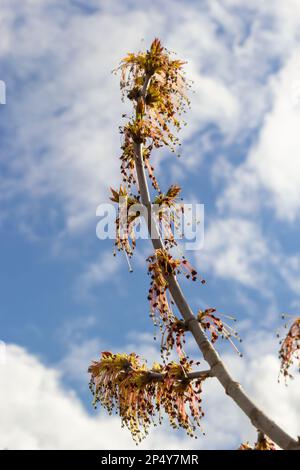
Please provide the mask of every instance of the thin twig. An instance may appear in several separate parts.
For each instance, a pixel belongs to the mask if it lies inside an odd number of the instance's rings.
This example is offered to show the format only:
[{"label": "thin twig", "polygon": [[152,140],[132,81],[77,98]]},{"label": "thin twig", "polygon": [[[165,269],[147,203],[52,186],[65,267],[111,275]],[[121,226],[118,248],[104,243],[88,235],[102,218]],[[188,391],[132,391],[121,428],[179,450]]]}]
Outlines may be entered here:
[{"label": "thin twig", "polygon": [[[212,377],[213,375],[211,371],[212,370],[204,370],[202,371],[196,371],[188,373],[186,373],[186,376],[178,378],[178,380],[184,380],[182,379],[193,380],[203,378]],[[148,375],[149,379],[152,380],[161,381],[165,379],[166,373],[161,373],[150,371],[149,371],[147,375]]]}]

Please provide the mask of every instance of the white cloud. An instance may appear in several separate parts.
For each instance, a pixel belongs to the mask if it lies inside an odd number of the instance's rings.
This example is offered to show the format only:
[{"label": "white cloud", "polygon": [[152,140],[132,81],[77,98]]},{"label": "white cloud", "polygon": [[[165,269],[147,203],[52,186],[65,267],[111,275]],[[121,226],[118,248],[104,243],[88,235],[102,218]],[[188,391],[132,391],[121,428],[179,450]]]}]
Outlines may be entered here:
[{"label": "white cloud", "polygon": [[[249,166],[253,166],[261,183],[271,194],[273,204],[281,218],[292,219],[299,214],[300,206],[300,163],[298,155],[300,144],[299,129],[300,105],[300,87],[299,83],[300,77],[299,73],[300,61],[299,57],[300,49],[300,44],[298,50],[281,73],[272,83],[274,92],[274,105],[272,110],[267,116],[257,144],[249,156]],[[296,89],[292,88],[296,85]]]},{"label": "white cloud", "polygon": [[[0,191],[5,199],[21,193],[19,228],[34,240],[34,211],[40,218],[41,202],[51,200],[55,214],[62,210],[64,231],[76,232],[95,219],[95,208],[102,199],[107,199],[108,186],[117,180],[119,144],[117,127],[121,110],[117,78],[109,73],[127,51],[146,46],[154,35],[161,36],[168,46],[188,61],[188,75],[195,80],[192,110],[187,118],[189,123],[184,135],[187,140],[208,124],[214,124],[220,128],[228,142],[237,141],[263,124],[257,144],[244,163],[236,169],[228,164],[224,173],[227,183],[226,192],[219,197],[218,208],[222,211],[230,207],[234,215],[228,219],[222,218],[211,225],[206,235],[204,256],[207,264],[218,276],[235,278],[245,285],[257,286],[264,278],[262,262],[269,253],[266,240],[254,223],[236,216],[236,212],[250,212],[262,206],[261,189],[268,192],[267,203],[275,206],[280,216],[295,217],[299,208],[300,188],[297,153],[299,107],[291,104],[292,85],[298,78],[299,61],[296,53],[290,58],[298,43],[299,7],[296,1],[274,2],[268,8],[256,0],[246,7],[238,1],[208,2],[205,9],[173,2],[171,10],[166,2],[163,11],[156,3],[146,12],[143,2],[127,6],[118,2],[112,6],[104,5],[92,15],[86,15],[66,2],[63,8],[60,2],[37,2],[26,0],[16,10],[17,1],[5,1],[1,12],[4,29],[0,53],[10,72],[11,83],[7,86],[13,90],[8,106],[15,137],[3,158],[9,168],[8,176],[0,181]],[[115,275],[118,266],[110,259],[108,264],[104,258],[92,262],[81,276],[76,288],[88,294],[92,287]],[[203,146],[198,150],[190,141],[186,164],[192,168],[201,161]],[[278,74],[273,66],[277,60],[287,65]],[[23,20],[16,23],[14,10]],[[12,87],[14,82],[22,88]],[[178,175],[183,172],[178,166]]]},{"label": "white cloud", "polygon": [[204,248],[197,253],[197,258],[199,265],[206,269],[211,269],[216,275],[225,279],[233,279],[245,285],[253,287],[261,286],[264,281],[265,273],[260,269],[266,257],[269,253],[269,250],[257,224],[242,218],[224,218],[211,220],[208,228],[205,233]]},{"label": "white cloud", "polygon": [[300,79],[299,70],[300,64],[299,57],[300,43],[293,55],[279,74],[274,77],[270,83],[270,90],[272,90],[273,102],[272,108],[266,115],[256,143],[252,147],[245,162],[236,168],[232,168],[230,174],[225,175],[227,186],[224,193],[219,196],[218,205],[220,209],[229,208],[236,212],[249,213],[263,206],[275,209],[277,216],[281,219],[292,221],[298,217],[300,212],[300,165],[298,155],[300,140],[298,129],[300,112]]},{"label": "white cloud", "polygon": [[[107,187],[117,180],[119,144],[118,129],[121,111],[117,78],[109,73],[127,51],[146,46],[154,35],[161,36],[168,46],[189,61],[188,70],[195,81],[194,105],[188,117],[189,126],[183,135],[187,138],[193,136],[206,125],[213,123],[221,129],[228,141],[233,141],[259,125],[269,104],[269,92],[263,77],[270,72],[269,62],[279,55],[284,55],[290,46],[289,35],[285,35],[282,41],[275,41],[278,31],[287,31],[285,23],[290,25],[291,17],[278,4],[268,12],[257,2],[252,8],[258,13],[251,30],[247,33],[246,16],[233,9],[234,2],[208,2],[203,9],[190,4],[183,7],[180,2],[166,2],[163,9],[157,2],[149,9],[147,2],[102,4],[95,2],[95,12],[88,15],[68,3],[25,0],[21,3],[5,0],[2,9],[2,21],[6,24],[0,53],[8,72],[10,130],[14,131],[14,138],[6,149],[5,161],[9,168],[6,180],[1,182],[0,191],[6,199],[18,194],[24,197],[41,202],[50,197],[63,213],[65,231],[76,232],[94,219],[95,208],[101,199],[107,198]],[[268,15],[274,19],[275,26],[265,25]],[[294,2],[285,2],[291,7],[298,9]],[[16,10],[21,21],[16,21]]]},{"label": "white cloud", "polygon": [[[89,15],[76,13],[67,2],[63,8],[60,2],[32,2],[27,0],[17,7],[20,23],[11,25],[12,38],[7,66],[11,70],[7,85],[11,91],[7,108],[16,137],[6,148],[6,159],[11,173],[1,183],[0,190],[6,198],[18,194],[41,201],[52,195],[54,204],[59,204],[65,219],[65,229],[71,232],[78,231],[94,218],[95,210],[100,201],[107,198],[108,186],[117,181],[119,145],[118,127],[120,120],[121,108],[118,79],[110,74],[128,48],[135,48],[146,26],[146,16],[136,12],[126,12],[116,17],[108,13]],[[5,11],[16,19],[12,13],[15,2],[6,2]],[[12,160],[8,150],[18,155]],[[139,26],[133,30],[129,25],[134,23]],[[127,38],[124,52],[123,36]],[[13,88],[13,82],[22,80]]]},{"label": "white cloud", "polygon": [[298,254],[285,257],[283,256],[277,260],[278,269],[283,279],[288,286],[291,290],[295,294],[299,297],[300,287],[300,255]]},{"label": "white cloud", "polygon": [[108,349],[98,339],[91,339],[69,345],[69,350],[63,359],[57,364],[57,368],[63,373],[63,375],[73,382],[85,387],[86,388],[89,378],[87,370],[93,359],[96,360],[100,357],[101,351]]},{"label": "white cloud", "polygon": [[[79,296],[88,296],[91,294],[91,290],[96,287],[103,283],[107,283],[108,282],[113,283],[118,280],[117,273],[119,269],[121,261],[120,256],[113,256],[112,251],[102,252],[96,260],[91,262],[85,267],[83,271],[79,276],[76,282],[76,291]],[[124,261],[125,264],[125,258]]]},{"label": "white cloud", "polygon": [[[44,366],[37,358],[16,345],[7,345],[6,361],[0,364],[0,410],[1,414],[0,435],[0,447],[12,449],[110,449],[117,448],[126,449],[135,447],[128,432],[121,429],[119,419],[95,412],[91,415],[86,412],[76,394],[63,386],[58,370]],[[288,432],[295,436],[299,433],[299,417],[300,409],[298,394],[300,379],[298,375],[287,387],[277,383],[278,361],[274,353],[278,345],[271,339],[269,333],[254,334],[246,344],[246,353],[244,359],[237,358],[234,354],[226,354],[225,359],[234,375],[242,384],[257,403]],[[196,448],[201,449],[236,448],[242,440],[253,440],[256,436],[247,419],[224,392],[215,380],[211,379],[204,385],[203,396],[203,406],[206,414],[203,424],[206,437],[200,435],[197,441],[191,440],[174,431],[171,432],[167,424],[163,427],[155,428],[141,447],[147,449],[164,449]]]},{"label": "white cloud", "polygon": [[[267,298],[269,303],[269,315],[274,317],[274,311],[278,311],[276,292],[280,284],[290,291],[290,306],[297,302],[299,296],[300,282],[300,256],[298,252],[286,254],[283,247],[272,237],[265,234],[257,220],[239,216],[220,215],[211,219],[205,231],[203,248],[195,253],[196,262],[200,270],[209,271],[219,278],[226,280],[233,280],[242,286],[254,288]],[[240,303],[249,311],[254,309],[241,292],[238,297]]]}]

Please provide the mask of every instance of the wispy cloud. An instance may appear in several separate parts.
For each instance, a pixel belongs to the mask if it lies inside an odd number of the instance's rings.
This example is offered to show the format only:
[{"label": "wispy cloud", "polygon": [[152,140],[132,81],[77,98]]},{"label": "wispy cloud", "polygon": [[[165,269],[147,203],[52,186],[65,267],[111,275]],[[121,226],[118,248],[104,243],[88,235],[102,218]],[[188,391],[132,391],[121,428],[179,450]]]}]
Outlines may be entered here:
[{"label": "wispy cloud", "polygon": [[[95,413],[93,417],[84,409],[78,397],[74,392],[63,387],[57,370],[45,367],[38,359],[28,353],[23,349],[14,345],[8,345],[7,350],[6,362],[0,365],[1,372],[0,377],[0,406],[1,410],[0,443],[1,448],[14,449],[123,449],[136,448],[128,432],[121,427],[119,418]],[[172,449],[185,448],[192,448],[194,443],[176,436],[171,436],[165,430],[161,429],[151,434],[147,442],[143,444],[140,448],[168,448]],[[20,389],[19,383],[23,383]]]},{"label": "wispy cloud", "polygon": [[219,205],[239,212],[248,213],[254,209],[258,209],[263,207],[274,208],[279,218],[292,221],[298,217],[300,209],[300,176],[300,165],[298,155],[298,151],[300,143],[298,128],[300,112],[300,89],[299,60],[300,42],[294,54],[279,74],[270,82],[270,89],[273,94],[273,104],[271,109],[266,115],[258,136],[257,141],[250,150],[246,161],[228,174],[228,182],[225,194],[219,195]]},{"label": "wispy cloud", "polygon": [[[91,261],[84,269],[82,273],[79,276],[76,282],[75,287],[78,295],[83,295],[83,296],[91,294],[93,289],[103,283],[112,283],[119,269],[121,260],[120,257],[114,257],[111,251],[101,253],[95,261]],[[117,277],[115,280],[117,281]]]},{"label": "wispy cloud", "polygon": [[241,16],[235,8],[240,2],[204,2],[206,9],[199,9],[192,3],[183,9],[181,2],[172,2],[172,9],[165,5],[167,14],[161,15],[161,6],[155,3],[147,13],[140,3],[135,5],[117,2],[120,8],[96,3],[92,15],[77,9],[70,3],[44,1],[40,3],[26,0],[18,8],[18,21],[14,21],[13,2],[4,1],[2,12],[5,28],[3,32],[2,63],[7,66],[7,79],[9,92],[6,131],[14,136],[4,154],[4,162],[10,170],[0,185],[0,191],[5,198],[20,195],[29,201],[33,198],[42,204],[50,198],[59,206],[64,218],[64,227],[67,232],[76,232],[93,220],[95,208],[101,199],[106,198],[107,186],[117,180],[118,129],[120,110],[118,86],[117,80],[109,74],[125,51],[143,46],[140,39],[150,40],[153,35],[160,35],[167,45],[189,61],[187,70],[194,82],[195,92],[192,110],[188,117],[189,125],[183,136],[186,140],[195,138],[199,130],[208,123],[214,123],[221,131],[228,142],[248,133],[259,125],[269,104],[269,92],[265,84],[266,77],[275,73],[270,64],[291,45],[287,37],[283,38],[283,47],[278,50],[278,42],[274,41],[280,26],[292,25],[289,16],[281,18],[282,10],[277,2],[268,12],[256,2],[250,10],[258,14],[252,29],[248,29],[249,13],[247,7]]},{"label": "wispy cloud", "polygon": [[259,231],[257,225],[246,219],[238,218],[219,218],[215,220],[211,220],[210,224],[206,231],[204,246],[204,250],[199,252],[198,257],[199,263],[211,269],[216,275],[226,279],[233,279],[248,286],[256,287],[261,285],[264,281],[264,272],[260,266],[264,261],[269,252],[265,241],[262,235]]}]

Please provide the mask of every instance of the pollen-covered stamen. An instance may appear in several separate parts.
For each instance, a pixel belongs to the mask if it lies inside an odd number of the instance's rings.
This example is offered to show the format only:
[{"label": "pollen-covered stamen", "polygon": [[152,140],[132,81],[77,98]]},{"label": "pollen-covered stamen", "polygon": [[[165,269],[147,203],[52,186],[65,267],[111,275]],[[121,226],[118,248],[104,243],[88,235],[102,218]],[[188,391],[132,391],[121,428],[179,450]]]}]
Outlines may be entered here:
[{"label": "pollen-covered stamen", "polygon": [[122,425],[127,427],[132,434],[134,441],[139,442],[147,435],[150,424],[154,422],[154,414],[158,413],[160,423],[163,410],[168,415],[172,426],[176,428],[181,427],[186,430],[189,435],[193,436],[203,414],[201,407],[201,400],[200,396],[202,383],[209,376],[205,371],[201,372],[195,377],[194,373],[190,374],[193,363],[183,359],[180,364],[173,362],[163,365],[155,363],[149,370],[136,354],[113,354],[109,352],[103,352],[99,361],[94,361],[88,370],[91,375],[90,388],[94,396],[94,404],[100,403],[111,414],[115,409],[121,417]]},{"label": "pollen-covered stamen", "polygon": [[281,361],[280,372],[284,377],[288,377],[293,378],[289,371],[295,359],[299,361],[299,371],[300,369],[300,318],[296,318],[296,319],[291,326],[285,338],[281,343],[281,347],[279,353],[279,357]]},{"label": "pollen-covered stamen", "polygon": [[[220,336],[228,340],[239,355],[242,357],[242,355],[232,339],[233,338],[240,342],[242,341],[237,332],[229,325],[223,321],[215,315],[216,309],[210,308],[203,311],[201,310],[198,311],[197,319],[205,331],[209,332],[211,336],[211,342],[215,343]],[[227,317],[225,314],[224,317],[235,320],[233,317]]]},{"label": "pollen-covered stamen", "polygon": [[175,317],[173,322],[168,325],[165,329],[162,334],[161,345],[161,352],[163,359],[165,355],[166,359],[170,356],[171,352],[175,346],[178,357],[181,359],[186,356],[184,351],[185,337],[185,333],[186,329],[184,321],[179,319]]}]

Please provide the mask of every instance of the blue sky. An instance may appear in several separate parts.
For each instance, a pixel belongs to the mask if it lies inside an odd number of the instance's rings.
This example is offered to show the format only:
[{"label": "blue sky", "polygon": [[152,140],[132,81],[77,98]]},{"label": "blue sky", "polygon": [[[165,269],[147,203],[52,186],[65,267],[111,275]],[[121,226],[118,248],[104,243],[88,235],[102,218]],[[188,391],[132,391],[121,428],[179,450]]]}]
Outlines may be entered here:
[{"label": "blue sky", "polygon": [[[191,1],[144,2],[66,1],[3,0],[0,9],[3,39],[0,46],[0,79],[5,81],[7,89],[6,105],[0,105],[0,130],[1,330],[0,339],[8,345],[4,379],[4,401],[10,396],[11,404],[24,402],[29,411],[20,421],[17,413],[9,413],[0,437],[8,448],[86,447],[107,448],[112,445],[104,431],[108,422],[105,416],[93,411],[87,385],[87,365],[103,350],[135,350],[151,360],[156,354],[152,344],[153,327],[149,319],[147,300],[148,279],[142,259],[152,251],[148,241],[142,241],[137,248],[133,274],[129,274],[124,257],[112,258],[112,241],[99,241],[96,237],[96,207],[109,198],[109,185],[118,185],[119,127],[126,105],[121,104],[118,79],[111,72],[125,54],[146,47],[154,37],[159,36],[166,46],[188,61],[187,74],[193,81],[192,107],[187,116],[188,127],[182,133],[182,154],[180,159],[161,151],[155,155],[157,174],[163,189],[176,182],[182,186],[184,198],[205,204],[205,243],[203,249],[188,254],[207,281],[206,287],[182,283],[194,309],[212,306],[236,317],[244,344],[245,359],[239,362],[227,345],[219,345],[233,369],[246,383],[256,399],[293,434],[299,433],[295,419],[297,379],[287,390],[276,383],[278,367],[275,331],[281,325],[280,316],[283,311],[298,315],[300,304],[300,254],[299,249],[300,207],[299,120],[300,112],[299,39],[300,7],[296,0],[274,1],[270,6],[255,0],[247,7],[241,0]],[[242,438],[250,439],[254,434],[247,422],[216,387],[212,385],[205,426],[208,436],[199,445],[203,448],[235,448]],[[19,377],[39,377],[50,384],[48,390],[26,386],[22,397],[7,388],[16,360]],[[167,427],[151,436],[146,446],[195,446],[179,434],[170,437]],[[72,430],[70,441],[51,426],[50,415],[61,415],[60,406]],[[119,433],[121,445],[128,448],[131,438],[112,421],[110,433]],[[41,424],[36,425],[39,406],[46,410]],[[285,402],[280,410],[276,405],[275,397]],[[234,416],[228,429],[224,428],[228,416]],[[274,407],[270,401],[269,391],[274,389]],[[255,379],[259,373],[263,388]],[[221,410],[216,418],[215,407]]]}]

